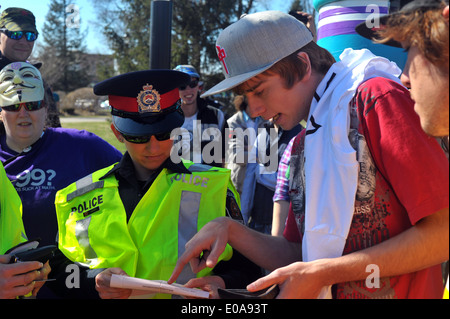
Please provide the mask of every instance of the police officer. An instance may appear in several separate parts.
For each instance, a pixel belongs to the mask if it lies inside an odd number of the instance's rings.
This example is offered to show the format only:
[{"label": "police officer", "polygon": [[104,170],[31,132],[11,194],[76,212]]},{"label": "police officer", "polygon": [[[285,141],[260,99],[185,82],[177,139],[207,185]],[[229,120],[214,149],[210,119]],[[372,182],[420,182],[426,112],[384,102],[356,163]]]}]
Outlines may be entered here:
[{"label": "police officer", "polygon": [[[170,70],[147,70],[120,75],[95,85],[94,92],[98,95],[108,95],[112,111],[112,129],[118,140],[126,144],[127,151],[119,163],[96,172],[58,192],[56,202],[59,231],[59,248],[70,260],[88,266],[86,278],[94,278],[97,292],[101,298],[128,298],[130,290],[110,288],[109,283],[112,274],[126,274],[130,276],[155,280],[165,280],[169,278],[179,256],[183,253],[186,242],[207,222],[227,213],[233,218],[242,220],[238,205],[239,198],[230,180],[229,170],[193,163],[170,155],[173,144],[171,132],[183,124],[184,118],[179,99],[179,87],[186,86],[191,79],[186,73]],[[220,287],[233,288],[242,287],[258,274],[258,268],[235,252],[228,247],[220,259],[231,261],[221,263],[213,270],[216,275],[210,279]],[[179,283],[183,284],[196,276],[187,266]],[[88,290],[95,286],[92,281],[87,280]],[[158,298],[168,298],[168,295],[157,295]],[[200,276],[210,275],[209,270]]]}]

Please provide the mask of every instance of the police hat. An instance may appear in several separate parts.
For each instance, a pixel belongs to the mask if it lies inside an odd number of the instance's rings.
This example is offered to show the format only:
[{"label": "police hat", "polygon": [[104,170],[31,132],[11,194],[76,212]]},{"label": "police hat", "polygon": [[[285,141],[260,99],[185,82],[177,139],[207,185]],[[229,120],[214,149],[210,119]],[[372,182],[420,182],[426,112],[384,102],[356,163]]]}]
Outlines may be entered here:
[{"label": "police hat", "polygon": [[184,122],[184,115],[181,109],[179,93],[179,87],[188,85],[190,81],[190,76],[185,73],[171,70],[148,70],[144,71],[133,72],[117,76],[104,81],[94,86],[94,93],[97,95],[108,95],[113,117],[113,122],[116,128],[120,133],[132,136],[148,136],[153,134],[170,132],[174,129],[182,126]]}]

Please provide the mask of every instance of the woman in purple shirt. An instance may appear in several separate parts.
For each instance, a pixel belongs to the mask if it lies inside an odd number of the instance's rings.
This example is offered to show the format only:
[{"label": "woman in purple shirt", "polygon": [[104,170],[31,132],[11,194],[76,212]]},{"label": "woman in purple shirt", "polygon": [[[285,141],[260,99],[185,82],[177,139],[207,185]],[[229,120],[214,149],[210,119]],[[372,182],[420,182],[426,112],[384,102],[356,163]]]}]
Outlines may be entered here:
[{"label": "woman in purple shirt", "polygon": [[92,133],[70,129],[45,127],[46,112],[47,112],[41,75],[37,69],[25,62],[16,62],[8,65],[0,71],[0,105],[1,109],[0,134],[0,159],[4,166],[8,177],[15,187],[23,203],[23,220],[28,239],[41,238],[41,245],[54,244],[56,239],[57,225],[54,201],[56,192],[77,180],[97,170],[117,162],[121,159],[122,154],[112,146]]}]

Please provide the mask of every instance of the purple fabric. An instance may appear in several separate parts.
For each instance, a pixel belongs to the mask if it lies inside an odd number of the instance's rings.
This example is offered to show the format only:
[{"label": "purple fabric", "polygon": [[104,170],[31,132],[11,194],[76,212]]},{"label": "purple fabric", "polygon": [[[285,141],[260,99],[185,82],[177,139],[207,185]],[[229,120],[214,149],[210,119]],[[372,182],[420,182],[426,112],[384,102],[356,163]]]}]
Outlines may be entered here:
[{"label": "purple fabric", "polygon": [[[56,192],[74,182],[102,168],[107,167],[119,161],[122,155],[118,150],[100,138],[89,132],[60,128],[47,128],[42,138],[34,144],[30,152],[18,157],[4,167],[8,177],[13,183],[23,203],[23,219],[26,233],[29,239],[41,238],[41,245],[54,244],[56,238],[57,226],[56,215],[54,203]],[[18,154],[6,146],[5,135],[0,135],[0,158],[2,162]]]},{"label": "purple fabric", "polygon": [[[367,13],[367,6],[357,6],[353,7],[345,7],[334,9],[327,10],[320,14],[319,16],[319,20],[333,16],[346,14],[350,14],[365,13],[370,14],[373,12],[369,11]],[[386,7],[378,7],[379,9],[379,13],[382,14],[387,14],[388,12],[388,8]]]},{"label": "purple fabric", "polygon": [[293,142],[294,144],[295,137],[291,139],[282,156],[278,166],[277,183],[273,199],[273,202],[283,200],[288,201],[290,200],[289,193],[289,176],[287,176],[290,160],[292,148]]},{"label": "purple fabric", "polygon": [[328,24],[323,26],[318,29],[318,39],[321,39],[327,37],[341,35],[353,34],[357,34],[355,30],[356,26],[361,23],[365,21],[366,20],[354,20],[352,21],[347,21],[339,22]]}]

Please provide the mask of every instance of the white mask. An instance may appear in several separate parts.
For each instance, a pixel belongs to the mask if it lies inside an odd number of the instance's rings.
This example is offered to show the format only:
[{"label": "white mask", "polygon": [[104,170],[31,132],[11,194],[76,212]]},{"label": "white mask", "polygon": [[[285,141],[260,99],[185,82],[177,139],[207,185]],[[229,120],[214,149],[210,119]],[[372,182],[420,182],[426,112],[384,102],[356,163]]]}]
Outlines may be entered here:
[{"label": "white mask", "polygon": [[41,101],[44,99],[44,90],[42,78],[40,72],[35,67],[28,63],[24,62],[14,62],[4,67],[0,72],[0,107],[28,102]]}]

